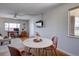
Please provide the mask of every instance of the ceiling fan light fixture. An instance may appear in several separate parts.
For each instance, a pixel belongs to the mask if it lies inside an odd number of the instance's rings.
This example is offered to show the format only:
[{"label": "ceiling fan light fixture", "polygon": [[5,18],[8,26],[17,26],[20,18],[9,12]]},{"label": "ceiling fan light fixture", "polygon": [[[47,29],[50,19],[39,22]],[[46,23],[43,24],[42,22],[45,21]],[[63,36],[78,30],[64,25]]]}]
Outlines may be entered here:
[{"label": "ceiling fan light fixture", "polygon": [[16,18],[17,18],[17,13],[15,13],[13,17]]}]

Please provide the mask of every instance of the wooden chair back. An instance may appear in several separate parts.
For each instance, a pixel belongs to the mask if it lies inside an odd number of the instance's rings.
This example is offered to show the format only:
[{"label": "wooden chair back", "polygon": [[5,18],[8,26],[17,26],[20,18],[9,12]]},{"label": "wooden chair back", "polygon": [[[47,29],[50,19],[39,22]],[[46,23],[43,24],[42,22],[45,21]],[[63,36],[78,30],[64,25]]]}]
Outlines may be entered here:
[{"label": "wooden chair back", "polygon": [[52,40],[53,44],[53,47],[56,48],[57,48],[58,39],[57,36],[53,36]]},{"label": "wooden chair back", "polygon": [[22,41],[27,40],[25,39],[29,38],[29,36],[27,32],[26,31],[22,31],[19,37],[20,37]]},{"label": "wooden chair back", "polygon": [[11,56],[21,56],[21,54],[19,50],[13,47],[8,46]]}]

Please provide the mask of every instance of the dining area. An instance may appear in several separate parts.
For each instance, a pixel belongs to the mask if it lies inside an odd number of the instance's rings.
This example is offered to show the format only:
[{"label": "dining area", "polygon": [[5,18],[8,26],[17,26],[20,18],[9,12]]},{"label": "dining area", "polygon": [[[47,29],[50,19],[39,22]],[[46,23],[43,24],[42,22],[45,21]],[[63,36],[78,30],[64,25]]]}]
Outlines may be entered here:
[{"label": "dining area", "polygon": [[17,38],[9,39],[12,41],[8,44],[0,46],[0,56],[53,56],[53,55],[57,56],[57,52],[56,51],[58,38],[55,36],[52,37],[52,39],[45,38],[41,37],[39,33],[35,33],[37,34],[33,37],[28,37],[26,38],[22,37],[24,38],[20,37],[22,38]]},{"label": "dining area", "polygon": [[[52,47],[53,43],[50,39],[45,38],[41,38],[41,41],[37,42],[36,40],[35,42],[35,38],[30,38],[28,39],[24,41],[23,40],[23,44],[27,47],[26,48],[25,50],[29,51],[29,52],[33,54],[31,55],[38,56],[52,56],[53,54],[56,55],[56,50],[55,52],[53,45]],[[55,43],[55,42],[54,41],[54,43]]]}]

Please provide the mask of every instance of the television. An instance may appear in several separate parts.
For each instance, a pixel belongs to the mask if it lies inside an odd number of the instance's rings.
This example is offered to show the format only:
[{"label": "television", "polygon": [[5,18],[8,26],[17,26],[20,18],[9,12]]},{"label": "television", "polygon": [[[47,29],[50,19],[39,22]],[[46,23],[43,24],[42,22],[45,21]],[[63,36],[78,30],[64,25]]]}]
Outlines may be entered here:
[{"label": "television", "polygon": [[40,28],[43,27],[43,21],[41,20],[37,21],[36,22],[36,27]]},{"label": "television", "polygon": [[14,31],[19,32],[19,28],[14,28]]}]

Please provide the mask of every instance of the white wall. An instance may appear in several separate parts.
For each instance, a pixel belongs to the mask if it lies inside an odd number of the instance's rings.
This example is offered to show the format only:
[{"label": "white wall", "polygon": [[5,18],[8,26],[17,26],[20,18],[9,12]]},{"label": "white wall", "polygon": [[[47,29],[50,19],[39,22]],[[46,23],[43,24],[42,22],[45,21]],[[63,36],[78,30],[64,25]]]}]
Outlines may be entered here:
[{"label": "white wall", "polygon": [[76,3],[72,4],[63,4],[59,6],[58,6],[55,8],[54,9],[52,8],[48,11],[46,13],[45,12],[43,16],[44,26],[43,28],[35,28],[34,30],[39,32],[41,35],[41,36],[45,37],[50,38],[54,35],[57,35],[58,37],[58,41],[59,39],[58,44],[58,48],[66,52],[67,52],[72,55],[79,55],[79,39],[68,37],[68,9],[73,8],[71,7],[79,6],[79,4],[74,4]]},{"label": "white wall", "polygon": [[35,32],[38,32],[34,29],[37,29],[35,25],[35,22],[42,19],[42,15],[35,15],[31,16],[31,19],[29,21],[29,36],[31,37],[35,35]]},{"label": "white wall", "polygon": [[23,26],[24,22],[26,26],[26,31],[29,32],[28,30],[29,26],[28,21],[22,20],[17,20],[5,18],[0,18],[0,33],[4,36],[8,35],[7,34],[7,31],[6,33],[4,23],[8,22],[9,23],[20,23],[21,24],[20,31],[21,33]]}]

